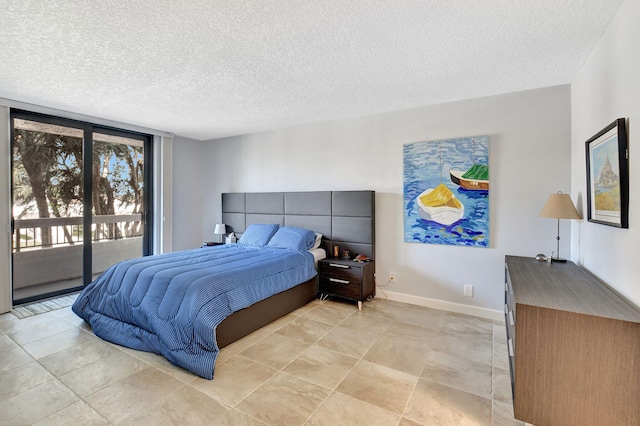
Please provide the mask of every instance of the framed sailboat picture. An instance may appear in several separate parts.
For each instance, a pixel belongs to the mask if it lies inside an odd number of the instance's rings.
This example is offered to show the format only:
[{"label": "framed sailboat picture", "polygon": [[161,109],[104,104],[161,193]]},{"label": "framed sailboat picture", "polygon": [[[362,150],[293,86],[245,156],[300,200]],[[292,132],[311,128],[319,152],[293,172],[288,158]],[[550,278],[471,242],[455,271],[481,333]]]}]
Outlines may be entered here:
[{"label": "framed sailboat picture", "polygon": [[587,201],[588,221],[623,228],[628,228],[628,196],[629,188],[628,165],[627,131],[624,118],[619,118],[599,132],[586,142],[587,188]]},{"label": "framed sailboat picture", "polygon": [[476,136],[463,138],[420,142],[403,145],[404,181],[404,241],[417,243],[483,247],[489,247],[489,136]]}]

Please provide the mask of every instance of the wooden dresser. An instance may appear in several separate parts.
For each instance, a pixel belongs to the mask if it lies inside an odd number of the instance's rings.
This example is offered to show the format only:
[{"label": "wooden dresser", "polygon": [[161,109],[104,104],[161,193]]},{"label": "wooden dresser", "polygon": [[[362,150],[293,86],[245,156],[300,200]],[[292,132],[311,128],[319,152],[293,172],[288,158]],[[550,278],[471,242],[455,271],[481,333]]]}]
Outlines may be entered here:
[{"label": "wooden dresser", "polygon": [[524,257],[506,256],[505,277],[505,314],[511,373],[515,417],[536,426],[557,425],[561,426],[578,425],[640,425],[640,310],[618,296],[584,269],[571,262],[551,264]]}]

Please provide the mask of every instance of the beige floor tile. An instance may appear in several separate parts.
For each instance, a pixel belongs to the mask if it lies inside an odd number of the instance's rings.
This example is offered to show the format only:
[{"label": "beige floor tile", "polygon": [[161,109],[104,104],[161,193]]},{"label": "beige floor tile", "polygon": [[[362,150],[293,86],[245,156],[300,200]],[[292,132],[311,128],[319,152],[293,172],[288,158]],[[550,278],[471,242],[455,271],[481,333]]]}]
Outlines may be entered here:
[{"label": "beige floor tile", "polygon": [[361,312],[356,312],[343,321],[340,325],[341,327],[381,334],[387,330],[391,322],[389,319],[360,313]]},{"label": "beige floor tile", "polygon": [[138,413],[150,410],[152,406],[172,391],[186,385],[176,379],[154,368],[150,367],[135,374],[126,377],[88,396],[85,400],[99,413],[112,423],[117,424]]},{"label": "beige floor tile", "polygon": [[77,393],[80,397],[85,397],[114,383],[119,380],[150,367],[147,364],[122,351],[117,352],[99,359],[60,376],[59,379],[73,391]]},{"label": "beige floor tile", "polygon": [[78,401],[78,398],[62,384],[56,380],[52,380],[21,393],[9,399],[0,402],[0,413],[2,413],[2,417],[8,424],[25,425],[35,423],[53,414]]},{"label": "beige floor tile", "polygon": [[505,403],[497,401],[493,401],[492,422],[492,426],[524,426],[529,424],[515,419],[513,413],[513,405],[510,403]]},{"label": "beige floor tile", "polygon": [[6,400],[14,396],[54,379],[54,376],[36,362],[32,361],[10,370],[0,373],[0,401]]},{"label": "beige floor tile", "polygon": [[358,311],[357,306],[355,305],[331,301],[327,301],[327,302],[317,307],[304,315],[304,317],[333,326],[337,325],[345,319]]},{"label": "beige floor tile", "polygon": [[55,426],[78,425],[88,426],[109,425],[109,422],[86,403],[83,401],[78,401],[59,411],[37,422],[34,426]]},{"label": "beige floor tile", "polygon": [[[255,331],[248,335],[240,339],[221,349],[215,364],[217,365],[227,361],[227,360],[268,336],[272,334],[272,332],[267,331],[263,328]],[[293,319],[287,322],[287,323],[293,320]]]},{"label": "beige floor tile", "polygon": [[[442,424],[475,425],[491,424],[492,412],[494,425],[525,425],[513,418],[504,324],[376,298],[358,311],[355,304],[338,301],[314,301],[222,350],[217,361],[214,381],[204,380],[172,364],[163,357],[120,347],[96,338],[88,325],[68,308],[19,320],[10,313],[0,316],[0,423],[39,424],[107,424],[100,410],[114,412],[112,421],[130,424],[183,424],[190,406],[194,413],[189,424],[261,425],[270,424],[328,424],[396,424],[407,426]],[[73,392],[102,407],[97,411],[77,397]],[[4,421],[4,412],[9,413],[9,421]],[[133,407],[131,400],[142,402]]]},{"label": "beige floor tile", "polygon": [[442,333],[440,336],[430,341],[432,349],[440,352],[454,354],[479,363],[483,363],[488,365],[492,365],[493,359],[493,348],[492,339],[486,337],[458,336]]},{"label": "beige floor tile", "polygon": [[447,319],[447,312],[440,310],[417,306],[409,305],[405,305],[404,310],[403,308],[395,319],[395,321],[407,324],[415,325],[432,330],[439,331],[444,325]]},{"label": "beige floor tile", "polygon": [[311,345],[274,333],[266,339],[264,339],[240,353],[245,357],[278,370],[281,369],[307,349]]},{"label": "beige floor tile", "polygon": [[401,339],[423,344],[430,348],[439,340],[446,336],[441,332],[423,325],[418,325],[400,322],[401,321],[393,321],[384,333],[384,337],[389,337],[396,340]]},{"label": "beige floor tile", "polygon": [[306,318],[297,318],[277,331],[276,333],[308,344],[313,344],[334,328],[334,327],[323,323]]},{"label": "beige floor tile", "polygon": [[509,370],[509,362],[508,347],[506,343],[499,343],[494,340],[493,349],[493,365],[499,368]]},{"label": "beige floor tile", "polygon": [[0,330],[1,330],[8,334],[14,332],[34,327],[45,326],[55,321],[59,318],[49,312],[44,314],[36,315],[20,319],[17,318],[11,314],[4,314],[6,315],[10,315],[6,321],[0,323]]},{"label": "beige floor tile", "polygon": [[493,371],[492,378],[493,386],[492,384],[493,391],[492,396],[494,401],[507,403],[508,404],[513,404],[512,390],[511,383],[511,378],[510,371],[494,367],[492,371]]},{"label": "beige floor tile", "polygon": [[340,326],[337,326],[318,342],[317,345],[352,357],[361,358],[381,336],[379,334],[356,330]]},{"label": "beige floor tile", "polygon": [[[60,321],[59,318],[55,318],[55,320],[51,320],[45,323],[30,327],[9,332],[6,333],[10,337],[17,343],[22,346],[35,341],[45,338],[49,338],[69,330],[78,329],[72,324],[64,321]],[[20,322],[25,321],[33,317],[22,319]]]},{"label": "beige floor tile", "polygon": [[375,343],[363,358],[364,359],[382,365],[417,376],[421,374],[423,367],[430,352],[424,343],[417,343],[411,340],[391,338],[381,338]]},{"label": "beige floor tile", "polygon": [[0,375],[3,373],[21,366],[30,362],[35,361],[28,353],[18,346],[16,345],[15,349],[2,351],[0,353]]},{"label": "beige floor tile", "polygon": [[71,371],[84,366],[100,359],[111,355],[118,354],[118,350],[110,344],[98,339],[94,338],[84,343],[73,346],[40,359],[39,362],[53,374],[58,377]]},{"label": "beige floor tile", "polygon": [[72,312],[72,314],[67,316],[62,317],[63,320],[74,325],[75,326],[81,328],[85,330],[89,330],[90,328],[87,323],[83,319]]},{"label": "beige floor tile", "polygon": [[219,419],[216,419],[216,426],[265,426],[266,424],[246,414],[234,409],[231,409],[223,416]]},{"label": "beige floor tile", "polygon": [[6,351],[13,350],[20,347],[18,344],[13,341],[10,337],[3,333],[1,333],[0,336],[0,357],[2,354],[2,352]]},{"label": "beige floor tile", "polygon": [[184,386],[170,393],[160,402],[153,404],[150,408],[125,419],[119,424],[126,425],[151,425],[158,426],[165,425],[169,426],[174,425],[190,425],[188,426],[217,424],[218,420],[226,414],[227,409],[208,396],[188,386]]},{"label": "beige floor tile", "polygon": [[284,372],[318,385],[331,389],[333,389],[342,381],[359,360],[355,358],[345,355],[314,345],[308,349],[283,369]]},{"label": "beige floor tile", "polygon": [[365,361],[360,361],[335,390],[348,395],[396,414],[401,415],[409,399],[417,381],[418,377],[380,365]]},{"label": "beige floor tile", "polygon": [[505,344],[507,343],[506,332],[506,327],[504,322],[500,322],[494,321],[493,324],[493,338],[494,344],[498,343]]},{"label": "beige floor tile", "polygon": [[427,380],[471,393],[486,398],[491,398],[492,394],[492,369],[491,365],[476,362],[463,358],[458,355],[444,353],[436,351],[431,351],[428,356],[421,377]]},{"label": "beige floor tile", "polygon": [[217,366],[214,372],[214,380],[209,380],[198,378],[189,384],[228,407],[234,407],[261,385],[278,372],[276,370],[243,357],[234,357],[222,364]]},{"label": "beige floor tile", "polygon": [[144,362],[185,383],[189,383],[199,377],[195,374],[181,367],[172,364],[168,359],[161,355],[144,351],[140,351],[124,347],[120,347],[119,349],[136,358]]},{"label": "beige floor tile", "polygon": [[423,425],[419,423],[409,419],[403,417],[398,425],[399,426],[431,426],[429,425]]},{"label": "beige floor tile", "polygon": [[271,425],[302,425],[328,396],[331,392],[324,388],[283,373],[278,373],[239,404],[237,409],[259,420]]},{"label": "beige floor tile", "polygon": [[30,343],[24,344],[23,348],[36,359],[39,359],[68,348],[88,342],[94,339],[95,337],[80,329],[74,326],[70,329],[60,333],[39,339]]},{"label": "beige floor tile", "polygon": [[384,299],[384,298],[377,297],[366,303],[362,311],[358,311],[353,315],[366,316],[373,316],[389,320],[391,319],[395,319],[404,308],[406,304],[401,303]]},{"label": "beige floor tile", "polygon": [[290,315],[298,316],[302,316],[316,307],[319,306],[325,302],[318,300],[320,299],[316,299],[299,308],[290,313],[292,314]]},{"label": "beige floor tile", "polygon": [[491,320],[468,315],[451,312],[447,312],[446,320],[444,327],[444,331],[449,331],[476,336],[480,334],[492,336],[493,332],[493,321]]},{"label": "beige floor tile", "polygon": [[11,321],[16,321],[19,319],[16,317],[11,313],[3,313],[5,314],[0,314],[0,324],[3,323]]},{"label": "beige floor tile", "polygon": [[422,379],[420,379],[417,385],[404,413],[404,417],[425,425],[449,425],[472,426],[483,426],[491,424],[491,400]]},{"label": "beige floor tile", "polygon": [[400,418],[397,414],[394,414],[339,392],[334,392],[329,397],[318,409],[309,420],[306,424],[313,426],[335,425],[366,426],[386,426],[384,425],[394,426],[398,425]]}]

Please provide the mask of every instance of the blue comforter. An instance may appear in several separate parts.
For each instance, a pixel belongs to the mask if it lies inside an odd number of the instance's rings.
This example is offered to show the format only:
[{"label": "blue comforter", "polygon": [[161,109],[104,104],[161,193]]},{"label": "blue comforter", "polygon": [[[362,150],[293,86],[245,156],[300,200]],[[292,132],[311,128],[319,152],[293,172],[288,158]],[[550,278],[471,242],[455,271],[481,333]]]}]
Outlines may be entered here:
[{"label": "blue comforter", "polygon": [[103,339],[135,349],[161,354],[173,363],[205,378],[212,379],[215,363],[219,350],[215,337],[215,329],[224,318],[234,312],[310,279],[316,274],[313,257],[309,252],[284,249],[261,248],[237,244],[230,244],[127,260],[114,265],[86,287],[74,303],[72,310],[90,324],[95,334]]}]

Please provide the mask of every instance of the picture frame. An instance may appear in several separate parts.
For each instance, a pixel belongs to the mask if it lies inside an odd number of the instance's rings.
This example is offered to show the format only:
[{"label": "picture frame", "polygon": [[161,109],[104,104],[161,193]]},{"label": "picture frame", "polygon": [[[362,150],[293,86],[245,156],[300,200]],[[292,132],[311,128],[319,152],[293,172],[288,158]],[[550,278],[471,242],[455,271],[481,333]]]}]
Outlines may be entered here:
[{"label": "picture frame", "polygon": [[618,118],[595,135],[586,142],[587,206],[587,221],[620,228],[628,228],[629,186],[628,153],[626,122],[625,118]]}]

